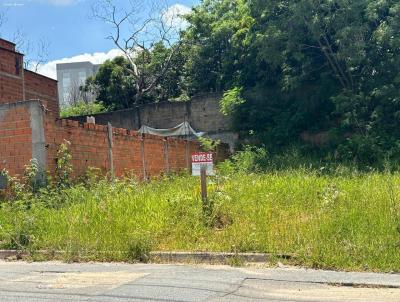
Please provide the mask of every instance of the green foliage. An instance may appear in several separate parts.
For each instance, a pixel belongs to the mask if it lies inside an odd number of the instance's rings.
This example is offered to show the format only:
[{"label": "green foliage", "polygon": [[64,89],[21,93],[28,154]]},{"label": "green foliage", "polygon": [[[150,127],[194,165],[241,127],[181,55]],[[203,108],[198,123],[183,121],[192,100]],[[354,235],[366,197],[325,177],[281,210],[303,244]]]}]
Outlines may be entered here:
[{"label": "green foliage", "polygon": [[221,141],[219,140],[214,140],[210,138],[204,137],[198,137],[198,139],[201,145],[203,150],[206,151],[216,151],[216,150],[221,143]]},{"label": "green foliage", "polygon": [[55,180],[57,188],[63,188],[71,186],[73,169],[72,162],[72,156],[69,150],[70,142],[65,140],[64,139],[64,143],[61,144],[57,153],[57,161],[55,173]]},{"label": "green foliage", "polygon": [[[138,51],[135,61],[140,71],[142,81],[141,85],[148,87],[153,81],[156,83],[153,88],[141,95],[139,100],[137,99],[138,95],[137,81],[131,72],[132,68],[128,60],[123,57],[119,57],[109,60],[102,64],[98,72],[87,80],[84,91],[89,91],[97,95],[97,102],[101,102],[109,110],[116,110],[130,108],[138,103],[144,103],[174,100],[186,100],[185,87],[183,76],[185,60],[184,52],[180,51],[173,55],[168,67],[164,73],[162,73],[174,47],[168,48],[162,43],[156,43],[150,51]],[[161,73],[161,77],[157,78]]]},{"label": "green foliage", "polygon": [[[38,192],[39,189],[42,184],[40,182],[38,178],[39,169],[37,159],[32,159],[28,165],[25,165],[24,173],[21,179],[17,176],[11,176],[7,170],[5,169],[0,173],[7,178],[7,187],[5,191],[4,199],[11,202],[18,201],[23,201],[23,203],[26,207],[30,207],[30,200],[34,194]],[[2,201],[0,198],[0,202]]]},{"label": "green foliage", "polygon": [[86,115],[90,115],[100,113],[106,111],[106,109],[102,103],[101,102],[91,103],[80,102],[75,105],[70,106],[62,108],[60,113],[60,117],[62,118],[66,118],[74,116]]},{"label": "green foliage", "polygon": [[96,95],[97,103],[101,103],[109,110],[117,110],[132,107],[134,98],[136,93],[135,83],[133,78],[129,71],[129,62],[123,57],[117,57],[112,60],[108,60],[101,65],[97,73],[93,76],[88,78],[84,87],[83,90],[92,92]]},{"label": "green foliage", "polygon": [[259,148],[252,146],[245,146],[244,150],[237,152],[233,155],[232,155],[231,159],[227,160],[219,165],[219,170],[220,168],[222,174],[246,173],[250,173],[259,172],[266,168],[268,158],[268,154],[265,148]]},{"label": "green foliage", "polygon": [[225,115],[230,115],[234,114],[239,106],[244,104],[246,102],[245,101],[242,96],[243,90],[243,88],[242,88],[235,87],[225,92],[222,99],[221,98],[220,104],[221,112]]},{"label": "green foliage", "polygon": [[[167,69],[157,82],[154,88],[144,96],[144,101],[147,102],[176,101],[185,101],[187,98],[186,93],[186,89],[184,81],[184,66],[186,59],[185,49],[176,52],[172,57]],[[144,71],[146,75],[145,77],[147,82],[151,82],[156,80],[155,76],[162,74],[163,69],[175,46],[168,48],[162,43],[156,43],[151,50],[145,62],[139,64]],[[141,57],[140,53],[138,55],[138,61]]]},{"label": "green foliage", "polygon": [[38,178],[39,168],[38,161],[35,159],[31,159],[29,164],[25,166],[24,175],[24,181],[28,187],[29,191],[35,192],[38,188],[40,184],[38,182]]},{"label": "green foliage", "polygon": [[191,94],[212,91],[226,92],[221,104],[222,111],[233,116],[236,128],[245,135],[250,131],[254,134],[255,142],[267,145],[269,149],[282,151],[293,143],[306,144],[299,139],[302,132],[316,133],[328,130],[336,132],[335,139],[323,148],[322,152],[336,152],[337,158],[355,160],[361,164],[369,164],[383,158],[398,160],[400,156],[398,149],[400,138],[399,121],[400,37],[396,35],[400,27],[400,5],[396,0],[382,1],[367,0],[357,1],[318,1],[312,0],[290,1],[207,0],[202,2],[188,18],[190,25],[183,37],[193,44],[186,63],[188,90]]},{"label": "green foliage", "polygon": [[149,261],[152,245],[149,234],[146,236],[142,234],[137,235],[137,234],[131,236],[128,246],[127,254],[127,258],[132,262],[141,262],[145,263]]}]

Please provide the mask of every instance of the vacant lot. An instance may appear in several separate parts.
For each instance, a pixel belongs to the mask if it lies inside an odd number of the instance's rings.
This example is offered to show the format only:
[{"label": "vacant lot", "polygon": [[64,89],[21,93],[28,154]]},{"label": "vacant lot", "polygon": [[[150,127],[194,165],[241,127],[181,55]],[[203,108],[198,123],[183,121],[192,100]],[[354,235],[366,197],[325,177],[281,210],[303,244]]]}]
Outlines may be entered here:
[{"label": "vacant lot", "polygon": [[66,257],[79,257],[83,259],[110,260],[129,260],[149,250],[216,251],[253,251],[297,255],[296,263],[312,267],[364,270],[400,271],[400,174],[380,173],[350,174],[342,176],[326,176],[303,170],[257,174],[242,173],[210,179],[209,189],[210,205],[203,207],[200,197],[198,177],[176,176],[142,184],[128,180],[111,183],[101,180],[75,186],[60,192],[44,193],[40,196],[25,200],[3,203],[0,210],[0,248],[20,248],[34,251],[39,249],[67,251]]}]

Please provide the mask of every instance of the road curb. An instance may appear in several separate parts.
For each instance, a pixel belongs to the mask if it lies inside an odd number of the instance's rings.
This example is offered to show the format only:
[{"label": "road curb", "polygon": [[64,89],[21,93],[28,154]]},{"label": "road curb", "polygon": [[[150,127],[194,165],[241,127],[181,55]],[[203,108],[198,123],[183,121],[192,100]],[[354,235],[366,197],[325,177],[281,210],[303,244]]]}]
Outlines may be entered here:
[{"label": "road curb", "polygon": [[150,252],[150,262],[185,263],[189,262],[200,263],[226,263],[230,264],[233,261],[241,262],[264,263],[270,261],[273,255],[262,253],[236,253],[214,252]]},{"label": "road curb", "polygon": [[[185,252],[167,251],[169,252],[161,251],[152,251],[148,256],[148,262],[163,263],[211,263],[232,264],[233,262],[240,263],[265,263],[270,261],[273,259],[293,259],[294,255],[276,255],[264,253],[240,253],[218,252]],[[30,256],[32,254],[28,251],[8,250],[0,250],[0,260],[19,260]],[[64,251],[52,251],[41,250],[33,252],[37,255],[40,255],[49,258],[60,258],[67,253]]]}]

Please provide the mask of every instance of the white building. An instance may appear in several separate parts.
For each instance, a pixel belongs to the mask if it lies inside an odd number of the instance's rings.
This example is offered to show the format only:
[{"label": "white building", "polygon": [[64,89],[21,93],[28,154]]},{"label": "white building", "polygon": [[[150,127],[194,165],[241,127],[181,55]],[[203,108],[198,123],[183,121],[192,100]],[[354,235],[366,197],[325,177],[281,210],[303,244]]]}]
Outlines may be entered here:
[{"label": "white building", "polygon": [[93,64],[90,62],[76,62],[74,63],[65,63],[57,64],[56,66],[58,85],[58,90],[60,102],[61,106],[62,105],[72,104],[77,101],[83,99],[86,101],[92,101],[94,95],[82,94],[79,88],[85,84],[86,79],[90,76],[94,75],[99,69],[100,65]]}]

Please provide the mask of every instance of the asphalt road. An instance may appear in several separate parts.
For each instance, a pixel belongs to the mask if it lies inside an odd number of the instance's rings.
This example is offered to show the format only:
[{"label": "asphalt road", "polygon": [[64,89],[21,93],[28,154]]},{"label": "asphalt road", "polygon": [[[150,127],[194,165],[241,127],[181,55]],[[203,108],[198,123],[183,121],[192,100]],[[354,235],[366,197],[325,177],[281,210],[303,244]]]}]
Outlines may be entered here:
[{"label": "asphalt road", "polygon": [[69,264],[53,262],[37,263],[13,262],[0,262],[0,302],[21,301],[132,301],[383,301],[387,302],[400,301],[400,275],[390,274],[348,273],[308,270],[292,268],[261,269],[253,268],[235,268],[224,266],[211,266],[136,264],[136,265],[110,263],[106,264]]}]

